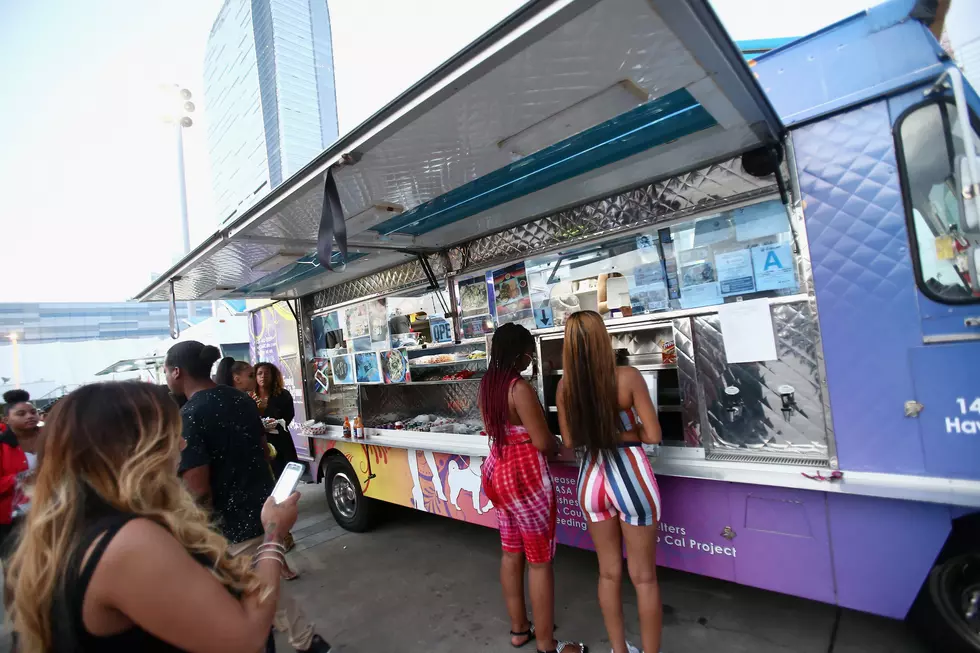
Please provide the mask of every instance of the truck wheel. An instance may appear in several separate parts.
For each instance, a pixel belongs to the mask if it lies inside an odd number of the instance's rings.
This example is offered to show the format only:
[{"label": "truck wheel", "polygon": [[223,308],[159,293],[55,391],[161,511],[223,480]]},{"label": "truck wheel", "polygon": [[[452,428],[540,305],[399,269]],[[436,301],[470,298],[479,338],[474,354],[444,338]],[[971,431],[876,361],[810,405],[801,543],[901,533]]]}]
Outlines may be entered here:
[{"label": "truck wheel", "polygon": [[935,649],[947,653],[980,653],[980,554],[972,553],[953,558],[934,567],[931,571],[915,607],[914,620]]},{"label": "truck wheel", "polygon": [[357,476],[346,460],[338,456],[333,456],[326,461],[323,475],[325,491],[330,510],[338,524],[347,530],[354,532],[365,532],[371,527],[375,510],[374,501],[364,496]]}]

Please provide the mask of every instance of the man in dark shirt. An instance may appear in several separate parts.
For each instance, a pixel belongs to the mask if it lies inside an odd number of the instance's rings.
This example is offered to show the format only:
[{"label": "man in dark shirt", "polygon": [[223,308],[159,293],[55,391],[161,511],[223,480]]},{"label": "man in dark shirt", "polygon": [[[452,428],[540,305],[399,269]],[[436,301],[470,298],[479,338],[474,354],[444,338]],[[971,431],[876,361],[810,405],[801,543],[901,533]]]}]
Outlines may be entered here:
[{"label": "man in dark shirt", "polygon": [[[221,357],[218,349],[193,340],[175,344],[168,352],[164,367],[168,386],[174,395],[186,397],[186,402],[181,409],[185,447],[182,452],[179,472],[191,493],[211,510],[216,525],[232,545],[228,551],[233,555],[253,555],[264,538],[260,517],[262,507],[273,488],[273,481],[266,457],[265,431],[255,402],[245,394],[228,386],[218,386],[210,378],[211,367]],[[314,626],[306,620],[296,601],[283,590],[280,595],[276,621],[288,634],[291,645],[298,651],[329,653],[330,647],[314,630]]]},{"label": "man in dark shirt", "polygon": [[264,535],[259,514],[274,486],[264,454],[265,435],[256,403],[248,396],[232,387],[216,386],[193,393],[181,410],[185,447],[181,454],[180,473],[186,477],[207,470],[209,506],[216,520],[216,525],[233,545]]}]

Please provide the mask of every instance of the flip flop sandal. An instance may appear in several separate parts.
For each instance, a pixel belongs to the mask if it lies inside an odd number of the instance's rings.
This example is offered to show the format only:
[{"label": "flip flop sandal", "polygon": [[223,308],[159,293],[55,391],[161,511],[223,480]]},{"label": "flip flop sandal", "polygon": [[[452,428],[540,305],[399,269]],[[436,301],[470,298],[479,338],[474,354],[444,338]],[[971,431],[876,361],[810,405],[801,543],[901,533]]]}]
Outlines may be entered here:
[{"label": "flip flop sandal", "polygon": [[535,631],[533,622],[529,622],[529,626],[527,630],[522,632],[518,632],[510,631],[510,637],[527,637],[526,641],[518,645],[511,643],[512,648],[522,648],[533,641],[535,638]]},{"label": "flip flop sandal", "polygon": [[588,653],[589,651],[588,647],[583,643],[579,643],[567,641],[558,641],[556,649],[549,651],[537,651],[537,653],[563,653],[566,647],[573,646],[578,646],[581,652],[582,653]]},{"label": "flip flop sandal", "polygon": [[300,576],[300,574],[291,569],[288,572],[284,570],[281,573],[281,579],[287,581],[292,581],[297,580]]}]

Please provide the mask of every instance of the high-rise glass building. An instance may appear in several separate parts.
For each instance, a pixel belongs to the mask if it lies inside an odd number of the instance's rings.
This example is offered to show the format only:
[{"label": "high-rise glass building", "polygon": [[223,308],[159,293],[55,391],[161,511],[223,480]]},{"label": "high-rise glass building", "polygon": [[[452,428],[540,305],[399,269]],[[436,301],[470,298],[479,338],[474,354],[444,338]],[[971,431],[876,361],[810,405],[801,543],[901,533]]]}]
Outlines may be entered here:
[{"label": "high-rise glass building", "polygon": [[225,0],[212,28],[206,50],[204,74],[207,127],[216,214],[220,224],[242,212],[336,141],[338,131],[330,20],[326,0]]}]

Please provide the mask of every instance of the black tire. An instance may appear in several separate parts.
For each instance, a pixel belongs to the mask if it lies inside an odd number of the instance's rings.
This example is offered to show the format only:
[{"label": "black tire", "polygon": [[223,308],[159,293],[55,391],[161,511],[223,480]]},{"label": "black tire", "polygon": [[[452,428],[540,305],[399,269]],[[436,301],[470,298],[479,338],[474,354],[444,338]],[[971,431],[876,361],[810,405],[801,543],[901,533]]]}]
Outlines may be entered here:
[{"label": "black tire", "polygon": [[366,532],[372,527],[376,510],[375,501],[364,496],[357,476],[348,462],[340,456],[332,456],[324,462],[323,480],[327,501],[332,514],[339,525],[352,532]]},{"label": "black tire", "polygon": [[971,601],[980,602],[980,553],[972,553],[952,558],[933,567],[913,608],[912,620],[932,649],[944,653],[980,653],[980,605],[975,606],[972,616],[968,617]]}]

